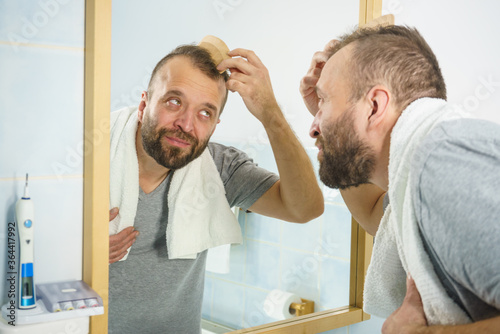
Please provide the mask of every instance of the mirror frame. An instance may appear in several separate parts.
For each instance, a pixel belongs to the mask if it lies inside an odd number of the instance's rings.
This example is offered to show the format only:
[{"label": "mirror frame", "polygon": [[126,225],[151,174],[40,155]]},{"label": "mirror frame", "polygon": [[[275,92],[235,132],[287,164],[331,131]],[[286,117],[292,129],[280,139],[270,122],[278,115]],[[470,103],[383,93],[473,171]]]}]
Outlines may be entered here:
[{"label": "mirror frame", "polygon": [[[109,134],[111,67],[111,20],[112,0],[85,0],[85,47],[84,124],[84,153],[83,236],[83,280],[102,296],[105,310],[103,315],[90,317],[90,333],[108,333],[108,289],[109,267],[108,260],[109,246],[108,231],[109,209]],[[364,280],[371,256],[374,238],[364,231],[354,219],[352,219],[349,300],[349,305],[331,310],[317,312],[303,316],[230,332],[234,334],[264,333],[283,334],[294,332],[299,333],[317,333],[350,325],[370,319],[370,315],[363,311],[363,292]],[[382,8],[382,0],[360,0],[359,27],[381,16]]]}]

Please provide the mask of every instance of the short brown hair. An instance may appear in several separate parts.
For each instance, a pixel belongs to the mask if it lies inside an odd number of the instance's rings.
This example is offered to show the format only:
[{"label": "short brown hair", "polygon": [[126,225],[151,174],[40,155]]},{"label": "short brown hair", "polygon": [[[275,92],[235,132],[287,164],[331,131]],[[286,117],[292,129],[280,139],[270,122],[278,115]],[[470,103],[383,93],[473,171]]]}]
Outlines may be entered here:
[{"label": "short brown hair", "polygon": [[[148,86],[148,100],[153,94],[153,84],[156,78],[158,71],[171,59],[177,56],[184,56],[190,59],[194,67],[195,67],[201,71],[210,78],[216,81],[223,79],[226,83],[229,77],[226,71],[220,73],[217,69],[217,64],[215,64],[209,52],[205,49],[199,46],[193,45],[180,45],[168,54],[158,62],[153,70]],[[226,88],[226,94],[223,100],[219,116],[222,112],[226,103],[228,95],[228,91]]]},{"label": "short brown hair", "polygon": [[341,37],[340,42],[332,49],[333,54],[347,45],[352,44],[352,51],[346,68],[349,78],[351,91],[350,102],[358,101],[371,88],[377,84],[385,84],[390,88],[394,98],[395,107],[402,111],[412,102],[421,97],[432,97],[446,100],[446,86],[437,59],[429,46],[417,30],[406,26],[381,26],[373,28],[362,28]]}]

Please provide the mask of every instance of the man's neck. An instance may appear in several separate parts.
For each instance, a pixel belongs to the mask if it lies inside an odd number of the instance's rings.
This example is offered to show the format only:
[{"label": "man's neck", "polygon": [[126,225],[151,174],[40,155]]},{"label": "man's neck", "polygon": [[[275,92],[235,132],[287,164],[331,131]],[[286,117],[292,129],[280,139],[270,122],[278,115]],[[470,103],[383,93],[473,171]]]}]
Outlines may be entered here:
[{"label": "man's neck", "polygon": [[136,149],[139,167],[139,184],[144,193],[150,193],[159,186],[166,177],[170,171],[170,170],[160,165],[150,156],[146,153],[143,147],[141,133],[141,124],[139,123],[136,135]]},{"label": "man's neck", "polygon": [[379,151],[377,155],[378,158],[375,164],[375,170],[373,174],[371,182],[376,185],[383,190],[386,191],[388,190],[389,182],[389,177],[388,173],[389,169],[390,149],[390,132],[388,132],[383,141],[382,146]]}]

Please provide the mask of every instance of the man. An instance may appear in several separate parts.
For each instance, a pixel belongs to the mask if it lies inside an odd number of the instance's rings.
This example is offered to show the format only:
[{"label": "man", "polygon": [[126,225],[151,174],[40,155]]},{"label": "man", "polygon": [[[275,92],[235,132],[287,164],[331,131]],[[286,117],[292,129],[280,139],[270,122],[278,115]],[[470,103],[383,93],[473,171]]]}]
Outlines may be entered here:
[{"label": "man", "polygon": [[[112,168],[114,159],[128,153],[138,166],[138,187],[115,175],[123,172],[119,169],[128,169],[135,163],[127,163],[111,172],[111,190],[122,181],[124,188],[138,189],[131,192],[137,204],[132,213],[133,226],[116,230],[110,237],[110,252],[109,325],[111,333],[200,333],[201,309],[207,251],[205,246],[191,257],[171,256],[175,249],[185,247],[169,237],[169,229],[173,229],[170,219],[173,211],[191,216],[205,200],[211,203],[218,182],[223,183],[222,195],[227,208],[237,206],[258,213],[293,222],[306,222],[320,215],[323,209],[323,199],[309,159],[287,123],[275,99],[266,68],[251,50],[235,49],[229,55],[236,58],[224,60],[217,68],[207,51],[197,46],[179,46],[158,63],[152,74],[147,93],[143,92],[138,110],[128,108],[112,114],[111,134]],[[263,124],[274,150],[280,177],[258,167],[244,153],[233,148],[208,142],[214,131],[227,98],[228,90],[239,92],[248,108]],[[214,163],[216,179],[207,179],[206,184],[186,185],[189,179],[204,177],[187,173],[175,186],[176,195],[170,194],[174,183],[185,170],[192,171],[194,165],[200,165],[199,173],[204,174]],[[180,221],[178,233],[187,233],[188,243],[193,239],[202,239],[209,243],[218,236],[206,235],[190,229],[193,224],[190,218]],[[183,191],[193,191],[190,187],[204,189],[200,197],[186,198],[179,202],[175,197]],[[122,219],[131,205],[110,210],[110,220]],[[202,208],[202,215],[214,215],[216,221],[205,224],[218,223],[219,208],[210,206]],[[120,149],[126,139],[119,136],[132,129],[131,147]],[[125,117],[123,128],[119,128],[120,119]],[[226,71],[229,67],[232,74],[228,79]],[[116,220],[109,226],[122,224]],[[127,260],[117,262],[127,255]],[[223,234],[225,230],[215,232]]]},{"label": "man", "polygon": [[392,26],[358,30],[328,44],[324,51],[315,54],[308,73],[301,82],[301,92],[307,107],[315,117],[309,134],[318,141],[321,180],[329,187],[339,188],[352,214],[369,233],[376,234],[373,255],[365,285],[365,308],[385,318],[393,311],[384,324],[383,333],[500,333],[500,258],[498,254],[500,242],[500,197],[497,190],[500,185],[500,126],[486,121],[465,118],[462,114],[447,105],[445,84],[437,61],[431,49],[416,30],[405,27]]}]

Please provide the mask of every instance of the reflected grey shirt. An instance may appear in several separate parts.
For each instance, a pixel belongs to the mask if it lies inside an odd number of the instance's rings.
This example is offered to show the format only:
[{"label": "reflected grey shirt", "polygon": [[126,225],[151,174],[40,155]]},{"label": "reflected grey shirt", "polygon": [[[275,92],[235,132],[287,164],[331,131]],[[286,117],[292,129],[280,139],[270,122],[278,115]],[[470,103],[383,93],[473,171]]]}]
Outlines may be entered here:
[{"label": "reflected grey shirt", "polygon": [[[482,120],[472,119],[460,119],[442,122],[431,131],[417,149],[412,160],[411,172],[414,177],[411,185],[413,193],[415,212],[424,246],[439,278],[448,294],[469,316],[474,322],[500,315],[500,125]],[[384,206],[388,202],[384,198]]]},{"label": "reflected grey shirt", "polygon": [[[155,190],[146,195],[141,189],[134,226],[140,233],[131,249],[127,260],[110,264],[109,295],[109,333],[117,334],[138,333],[200,333],[200,324],[207,251],[201,252],[196,259],[169,259],[166,244],[166,231],[168,215],[167,198],[172,172]],[[208,147],[224,184],[229,205],[247,209],[258,199],[278,180],[278,176],[259,167],[244,153],[234,148],[210,142]]]}]

